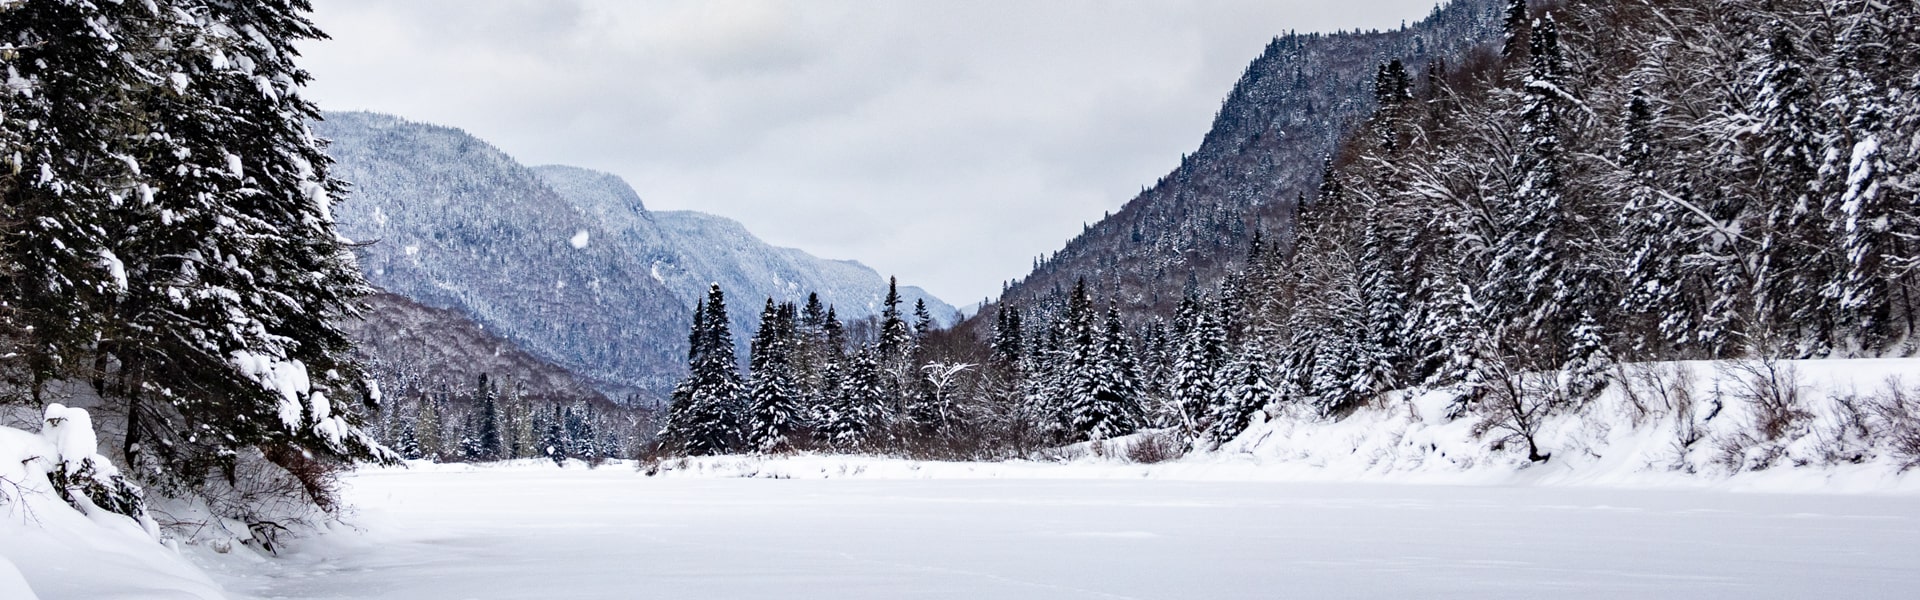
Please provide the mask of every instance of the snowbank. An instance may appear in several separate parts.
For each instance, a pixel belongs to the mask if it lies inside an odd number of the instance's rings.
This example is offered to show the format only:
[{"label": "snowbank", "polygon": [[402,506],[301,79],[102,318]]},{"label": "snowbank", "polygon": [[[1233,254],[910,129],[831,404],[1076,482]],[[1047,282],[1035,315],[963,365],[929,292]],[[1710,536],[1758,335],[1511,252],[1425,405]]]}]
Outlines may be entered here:
[{"label": "snowbank", "polygon": [[[1447,391],[1393,394],[1380,404],[1334,421],[1281,407],[1270,408],[1268,418],[1219,448],[1158,464],[1135,464],[1124,459],[1124,448],[1139,436],[1108,441],[1101,449],[1084,444],[1064,449],[1061,460],[960,463],[833,455],[698,457],[637,466],[649,474],[662,477],[1131,479],[1380,482],[1455,485],[1523,485],[1701,489],[1805,493],[1920,493],[1920,480],[1903,467],[1910,461],[1868,431],[1858,410],[1868,397],[1885,394],[1890,378],[1905,378],[1901,385],[1920,386],[1920,359],[1801,360],[1776,363],[1689,362],[1630,365],[1618,372],[1624,378],[1592,401],[1545,415],[1535,440],[1551,457],[1542,463],[1529,461],[1523,444],[1494,442],[1498,435],[1480,432],[1482,420],[1473,415],[1447,417],[1456,395]],[[1791,397],[1799,414],[1771,440],[1757,431],[1763,416],[1750,397],[1760,378],[1775,380],[1779,394]]]},{"label": "snowbank", "polygon": [[[132,518],[100,506],[124,501],[124,495],[138,493],[118,479],[118,470],[99,453],[89,415],[83,410],[55,404],[48,406],[40,433],[0,426],[0,599],[225,598],[219,587],[159,539],[153,521],[136,508]],[[56,487],[54,480],[64,477],[66,484]]]}]

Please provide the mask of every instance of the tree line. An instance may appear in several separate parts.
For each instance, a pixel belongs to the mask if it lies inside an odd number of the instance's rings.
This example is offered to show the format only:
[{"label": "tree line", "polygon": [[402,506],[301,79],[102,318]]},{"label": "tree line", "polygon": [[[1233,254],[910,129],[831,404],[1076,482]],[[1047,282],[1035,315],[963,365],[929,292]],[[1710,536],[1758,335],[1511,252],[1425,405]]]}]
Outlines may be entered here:
[{"label": "tree line", "polygon": [[[1545,460],[1531,435],[1542,418],[1597,395],[1622,362],[1687,359],[1845,357],[1911,354],[1920,245],[1920,33],[1913,3],[1862,0],[1731,3],[1715,1],[1508,2],[1500,43],[1419,64],[1388,60],[1375,70],[1374,111],[1324,163],[1318,193],[1293,199],[1295,214],[1258,232],[1235,267],[1220,282],[1162,282],[1154,296],[1181,298],[1173,314],[1123,314],[1114,307],[1153,304],[1107,289],[1102,312],[1087,282],[999,306],[957,330],[916,337],[887,322],[875,343],[842,347],[787,307],[769,305],[744,379],[715,328],[695,325],[694,373],[677,393],[666,436],[690,455],[817,446],[845,451],[887,449],[961,457],[1023,456],[1048,445],[1105,439],[1146,428],[1176,431],[1189,448],[1220,443],[1286,407],[1309,418],[1338,419],[1399,389],[1456,389],[1450,418],[1480,418],[1482,432]],[[965,365],[937,394],[920,375]],[[1519,384],[1528,373],[1551,375],[1544,387]]]}]

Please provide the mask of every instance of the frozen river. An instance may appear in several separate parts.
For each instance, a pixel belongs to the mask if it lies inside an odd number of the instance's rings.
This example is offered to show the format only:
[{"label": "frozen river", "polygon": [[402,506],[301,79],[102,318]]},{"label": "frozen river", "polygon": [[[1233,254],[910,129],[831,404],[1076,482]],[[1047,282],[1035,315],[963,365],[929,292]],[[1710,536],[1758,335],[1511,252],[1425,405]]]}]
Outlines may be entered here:
[{"label": "frozen river", "polygon": [[230,559],[208,569],[239,597],[443,599],[542,598],[1268,598],[1280,597],[1607,598],[1906,597],[1920,587],[1920,500],[1910,496],[1834,496],[1560,488],[1107,480],[878,480],[656,479],[622,468],[557,470],[520,467],[466,472],[372,472],[350,478],[349,499],[360,508],[350,521],[362,531],[337,533],[295,548],[285,558],[249,566]]}]

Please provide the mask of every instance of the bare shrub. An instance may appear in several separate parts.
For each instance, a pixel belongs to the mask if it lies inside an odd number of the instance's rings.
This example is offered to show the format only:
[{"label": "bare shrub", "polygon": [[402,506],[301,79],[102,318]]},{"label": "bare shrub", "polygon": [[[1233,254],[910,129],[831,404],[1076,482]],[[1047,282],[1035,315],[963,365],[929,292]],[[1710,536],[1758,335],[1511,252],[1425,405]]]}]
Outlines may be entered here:
[{"label": "bare shrub", "polygon": [[1550,459],[1551,453],[1541,451],[1537,439],[1547,417],[1569,402],[1554,373],[1515,373],[1504,366],[1495,364],[1486,369],[1487,375],[1479,384],[1481,397],[1474,409],[1480,420],[1474,425],[1473,432],[1476,436],[1490,436],[1495,450],[1503,449],[1507,444],[1525,443],[1529,461],[1540,462]]},{"label": "bare shrub", "polygon": [[1871,417],[1872,427],[1893,458],[1901,462],[1902,470],[1920,467],[1920,389],[1908,389],[1896,378],[1889,378],[1885,392],[1866,402],[1866,408]]},{"label": "bare shrub", "polygon": [[1175,459],[1182,455],[1183,445],[1177,437],[1166,431],[1154,431],[1138,435],[1126,448],[1125,456],[1130,462],[1145,464],[1153,464]]},{"label": "bare shrub", "polygon": [[1821,438],[1815,448],[1824,464],[1863,463],[1871,457],[1873,435],[1869,404],[1873,399],[1854,392],[1841,393],[1835,392],[1829,397],[1833,417],[1831,425],[1818,432]]},{"label": "bare shrub", "polygon": [[1774,466],[1785,453],[1786,442],[1805,433],[1805,425],[1813,419],[1806,406],[1798,373],[1791,365],[1774,358],[1752,359],[1722,363],[1716,394],[1722,388],[1733,400],[1744,402],[1751,410],[1751,421],[1745,429],[1733,433],[1718,440],[1719,462],[1731,470],[1760,470]]}]

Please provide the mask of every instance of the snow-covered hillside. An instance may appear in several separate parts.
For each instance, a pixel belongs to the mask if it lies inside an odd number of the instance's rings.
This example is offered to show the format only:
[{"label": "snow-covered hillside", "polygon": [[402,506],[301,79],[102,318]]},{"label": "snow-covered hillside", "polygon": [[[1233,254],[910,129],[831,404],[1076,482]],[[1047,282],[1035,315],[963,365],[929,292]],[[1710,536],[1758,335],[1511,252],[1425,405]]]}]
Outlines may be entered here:
[{"label": "snow-covered hillside", "polygon": [[[538,356],[594,379],[660,392],[671,386],[683,370],[688,316],[711,282],[720,282],[739,307],[733,312],[736,340],[746,341],[761,299],[803,300],[812,290],[838,306],[841,318],[854,319],[877,313],[887,280],[859,263],[819,259],[796,249],[771,247],[731,220],[698,213],[651,213],[627,183],[609,174],[562,166],[527,168],[500,150],[460,130],[369,112],[328,113],[314,128],[329,140],[337,176],[353,184],[352,196],[335,211],[341,232],[352,239],[372,243],[361,250],[361,263],[373,284],[426,305],[458,311]],[[953,308],[915,288],[902,289],[908,302],[924,297],[934,317],[951,321]]]},{"label": "snow-covered hillside", "polygon": [[[583,212],[593,216],[612,237],[606,240],[649,259],[649,274],[665,284],[689,307],[705,297],[708,284],[718,282],[742,308],[731,313],[740,340],[756,319],[758,302],[769,297],[782,302],[804,303],[808,293],[818,293],[823,303],[834,305],[840,317],[854,320],[879,313],[886,290],[886,277],[859,262],[818,258],[799,249],[772,246],[758,238],[737,221],[716,215],[690,211],[647,211],[637,193],[616,175],[569,166],[551,165],[533,168],[555,190]],[[914,286],[900,286],[907,309],[917,300],[924,300],[933,316],[941,323],[951,323],[956,310],[950,305]]]},{"label": "snow-covered hillside", "polygon": [[351,197],[334,211],[341,233],[363,244],[360,263],[373,284],[431,307],[456,310],[534,354],[589,377],[655,390],[670,386],[681,371],[689,313],[672,292],[645,274],[644,259],[612,244],[571,245],[573,236],[608,237],[598,220],[580,211],[545,185],[542,179],[501,151],[457,129],[421,124],[372,113],[332,113],[314,128],[331,141],[334,175],[353,184]]}]

